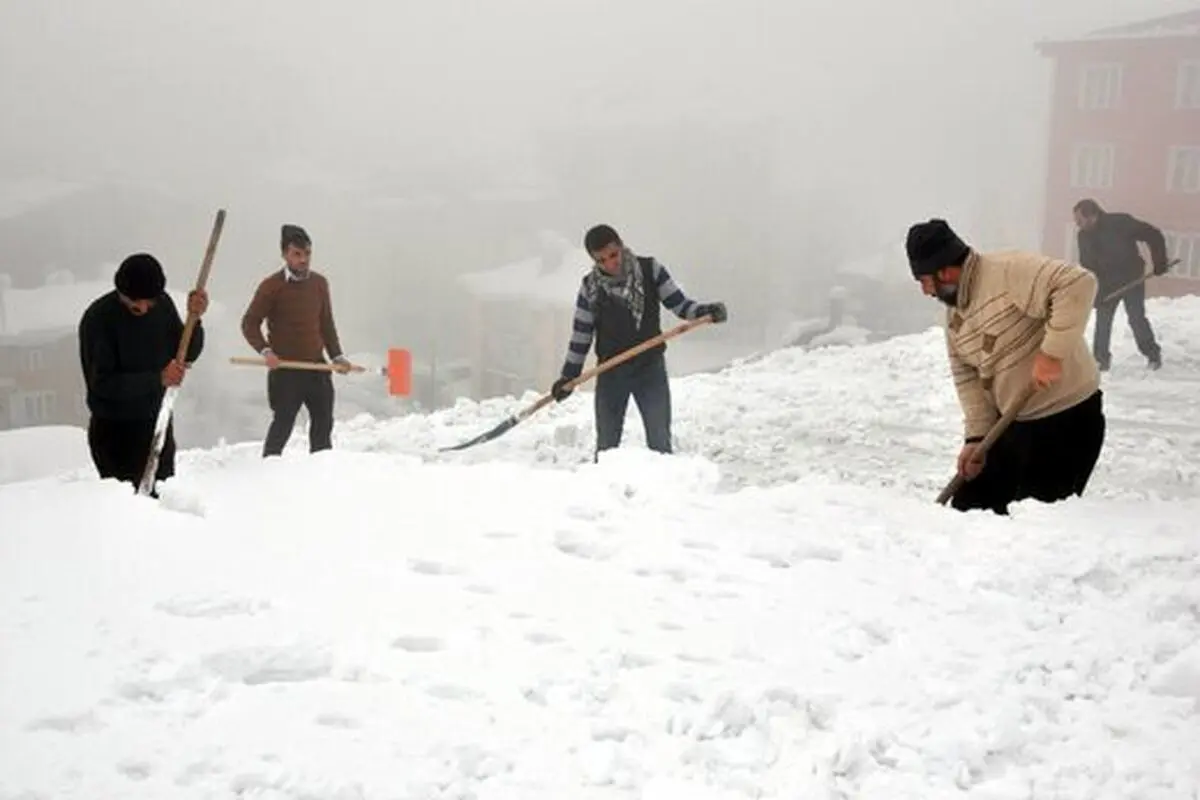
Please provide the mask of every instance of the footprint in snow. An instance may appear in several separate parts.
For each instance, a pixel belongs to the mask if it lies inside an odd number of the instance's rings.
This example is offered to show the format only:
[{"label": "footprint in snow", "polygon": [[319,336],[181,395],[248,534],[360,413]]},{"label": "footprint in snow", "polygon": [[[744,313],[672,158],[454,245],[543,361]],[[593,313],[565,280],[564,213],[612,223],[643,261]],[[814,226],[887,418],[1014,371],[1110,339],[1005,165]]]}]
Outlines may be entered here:
[{"label": "footprint in snow", "polygon": [[764,562],[773,568],[786,569],[791,567],[791,562],[787,557],[780,553],[768,551],[751,551],[746,554],[748,558]]},{"label": "footprint in snow", "polygon": [[490,531],[483,534],[485,538],[496,540],[505,540],[517,538],[518,534],[510,531],[497,530],[495,531]]},{"label": "footprint in snow", "polygon": [[223,771],[222,767],[210,761],[202,760],[188,763],[176,777],[174,783],[179,786],[189,786],[198,781],[206,779],[219,774]]},{"label": "footprint in snow", "polygon": [[119,763],[116,766],[117,771],[131,780],[138,781],[142,781],[147,779],[153,775],[153,768],[151,764],[147,762],[132,760],[127,760]]},{"label": "footprint in snow", "polygon": [[657,661],[652,657],[647,655],[636,653],[623,653],[620,658],[619,663],[620,668],[625,669],[636,669],[648,667],[654,665]]},{"label": "footprint in snow", "polygon": [[659,577],[664,577],[669,579],[676,583],[683,583],[693,576],[689,571],[681,567],[675,566],[665,566],[663,567],[641,567],[634,570],[633,572],[636,576],[648,578]]},{"label": "footprint in snow", "polygon": [[685,549],[704,551],[713,551],[717,550],[716,544],[700,540],[683,540],[682,545]]},{"label": "footprint in snow", "polygon": [[181,596],[161,601],[154,606],[155,610],[169,615],[187,618],[217,618],[242,615],[252,615],[261,611],[269,610],[272,606],[267,601],[235,597],[195,596],[191,597]]},{"label": "footprint in snow", "polygon": [[333,669],[333,660],[330,654],[322,650],[297,646],[256,646],[219,651],[203,658],[202,663],[207,670],[228,681],[242,683],[249,686],[277,683],[305,682],[330,677]]},{"label": "footprint in snow", "polygon": [[44,731],[77,734],[97,731],[104,727],[103,723],[98,719],[93,711],[89,710],[81,713],[69,715],[56,715],[41,717],[33,720],[24,727],[28,731]]},{"label": "footprint in snow", "polygon": [[410,635],[397,637],[392,643],[392,647],[412,653],[426,653],[439,651],[444,649],[444,644],[440,638],[429,636]]},{"label": "footprint in snow", "polygon": [[476,691],[470,688],[454,684],[437,684],[426,688],[427,694],[440,699],[466,701],[480,699],[480,694]]},{"label": "footprint in snow", "polygon": [[526,634],[524,638],[529,642],[536,645],[548,645],[562,643],[564,640],[562,636],[552,633],[534,631]]},{"label": "footprint in snow", "polygon": [[578,533],[571,531],[560,531],[555,534],[555,547],[564,554],[588,560],[604,561],[612,557],[614,550],[611,546],[607,546],[589,539]]},{"label": "footprint in snow", "polygon": [[717,660],[709,656],[685,652],[676,653],[676,659],[683,662],[688,663],[708,665],[716,664]]},{"label": "footprint in snow", "polygon": [[348,730],[357,729],[362,727],[362,723],[357,719],[349,716],[335,713],[322,713],[317,716],[315,720],[317,724],[325,727]]},{"label": "footprint in snow", "polygon": [[419,574],[435,576],[450,575],[457,575],[462,573],[457,567],[433,560],[411,559],[409,562],[409,568],[414,572]]}]

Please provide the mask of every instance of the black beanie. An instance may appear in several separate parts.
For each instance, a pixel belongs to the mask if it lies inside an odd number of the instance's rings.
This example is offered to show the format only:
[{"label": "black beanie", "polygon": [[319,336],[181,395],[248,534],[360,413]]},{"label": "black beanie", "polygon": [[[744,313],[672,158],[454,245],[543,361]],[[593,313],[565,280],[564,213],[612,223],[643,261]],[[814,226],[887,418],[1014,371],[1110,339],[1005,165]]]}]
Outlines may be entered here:
[{"label": "black beanie", "polygon": [[281,250],[286,250],[289,245],[292,245],[302,249],[311,246],[311,239],[305,230],[300,226],[289,224],[284,224],[281,229]]},{"label": "black beanie", "polygon": [[114,284],[119,292],[132,300],[145,300],[158,298],[164,291],[166,280],[161,264],[151,255],[144,253],[138,253],[129,256],[121,263],[114,277]]},{"label": "black beanie", "polygon": [[945,220],[934,218],[910,227],[906,242],[906,251],[914,278],[932,274],[945,267],[962,265],[971,249],[958,237]]}]

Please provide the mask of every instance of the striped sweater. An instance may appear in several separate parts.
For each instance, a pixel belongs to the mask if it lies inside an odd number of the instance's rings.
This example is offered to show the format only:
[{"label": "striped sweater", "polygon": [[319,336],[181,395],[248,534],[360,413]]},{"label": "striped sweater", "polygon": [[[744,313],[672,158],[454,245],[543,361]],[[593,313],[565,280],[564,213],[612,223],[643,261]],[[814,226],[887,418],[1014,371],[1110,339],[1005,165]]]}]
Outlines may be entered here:
[{"label": "striped sweater", "polygon": [[1061,380],[1036,393],[1016,419],[1027,420],[1049,416],[1078,404],[1099,389],[1099,369],[1083,337],[1097,289],[1096,277],[1082,266],[1034,253],[1016,251],[981,254],[972,252],[963,268],[956,307],[947,311],[945,333],[951,372],[964,417],[965,439],[981,438],[1031,382],[1033,361],[1039,350],[1063,362]]},{"label": "striped sweater", "polygon": [[[594,340],[596,331],[596,292],[603,291],[596,286],[594,272],[590,272],[582,278],[576,297],[573,321],[573,328],[561,374],[567,378],[575,378],[580,374]],[[656,300],[681,319],[692,319],[696,317],[701,304],[689,298],[675,281],[665,266],[651,256],[652,278],[653,286],[646,286],[646,303]]]}]

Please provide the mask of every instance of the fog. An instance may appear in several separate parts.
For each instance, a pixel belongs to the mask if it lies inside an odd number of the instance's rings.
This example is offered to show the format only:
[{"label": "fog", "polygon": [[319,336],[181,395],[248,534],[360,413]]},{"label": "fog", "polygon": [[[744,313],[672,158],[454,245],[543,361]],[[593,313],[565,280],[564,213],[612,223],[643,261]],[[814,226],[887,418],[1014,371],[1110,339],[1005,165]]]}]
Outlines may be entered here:
[{"label": "fog", "polygon": [[[806,2],[802,0],[462,0],[185,2],[181,0],[0,0],[0,180],[9,196],[0,216],[0,271],[21,277],[55,267],[86,275],[139,249],[160,255],[177,290],[193,282],[216,207],[229,214],[209,289],[224,311],[214,353],[246,353],[236,322],[256,283],[278,265],[279,225],[303,224],[314,237],[314,267],[330,276],[342,336],[351,352],[410,346],[420,356],[464,357],[469,306],[453,277],[537,255],[537,232],[553,229],[578,244],[586,227],[603,220],[616,226],[636,250],[657,255],[693,295],[730,302],[728,330],[702,340],[714,348],[721,336],[749,351],[770,341],[770,318],[819,313],[835,265],[897,246],[911,221],[941,214],[982,245],[1039,246],[1051,67],[1034,49],[1037,41],[1187,9],[1192,3],[1161,0],[891,0]],[[54,223],[24,224],[19,187],[50,179],[104,190],[93,203],[43,207]]]}]

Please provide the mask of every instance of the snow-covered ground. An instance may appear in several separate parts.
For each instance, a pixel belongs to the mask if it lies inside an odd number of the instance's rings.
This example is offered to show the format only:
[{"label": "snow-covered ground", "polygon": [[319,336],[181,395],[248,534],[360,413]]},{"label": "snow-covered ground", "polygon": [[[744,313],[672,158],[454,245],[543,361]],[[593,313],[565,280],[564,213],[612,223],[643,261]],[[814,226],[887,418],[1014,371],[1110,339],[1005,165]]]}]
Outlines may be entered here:
[{"label": "snow-covered ground", "polygon": [[1200,486],[1197,479],[1200,300],[1152,303],[1167,366],[1149,374],[1119,325],[1114,371],[1105,376],[1110,438],[1088,497],[1051,507],[1023,503],[1010,518],[956,513],[932,503],[951,472],[959,419],[936,332],[863,347],[790,352],[674,384],[680,455],[659,458],[641,449],[640,421],[631,409],[628,447],[591,464],[588,393],[540,413],[495,442],[452,455],[432,451],[482,431],[534,398],[466,405],[432,416],[339,425],[334,452],[305,456],[302,423],[287,458],[261,462],[256,444],[181,453],[179,477],[164,487],[161,505],[80,472],[0,486],[0,800],[255,797],[263,800],[633,798],[644,800],[760,798],[1193,798],[1200,794]]},{"label": "snow-covered ground", "polygon": [[62,425],[58,426],[41,426],[0,431],[0,484],[49,477],[70,471],[90,469],[91,459],[87,442],[87,430],[79,427]]}]

